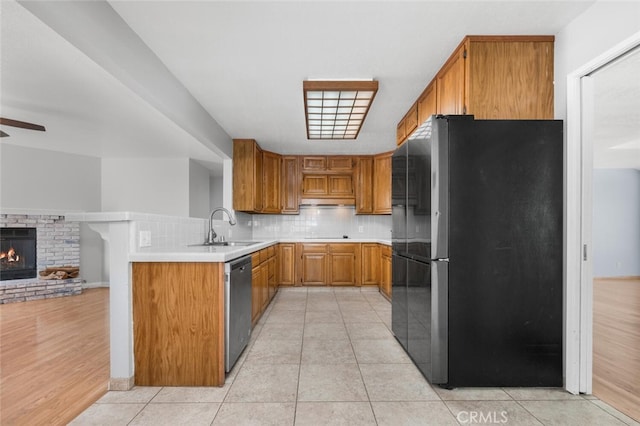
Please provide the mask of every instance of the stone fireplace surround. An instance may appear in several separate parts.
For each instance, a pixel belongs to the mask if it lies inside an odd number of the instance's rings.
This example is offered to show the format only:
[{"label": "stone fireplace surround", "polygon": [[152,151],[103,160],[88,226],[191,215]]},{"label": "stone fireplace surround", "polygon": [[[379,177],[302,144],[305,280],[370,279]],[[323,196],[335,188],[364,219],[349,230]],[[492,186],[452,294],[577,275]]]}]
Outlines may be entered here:
[{"label": "stone fireplace surround", "polygon": [[[66,221],[64,215],[52,214],[18,214],[0,212],[0,227],[31,227],[36,228],[37,238],[37,271],[39,272],[49,267],[70,266],[79,267],[80,261],[80,227],[79,222]],[[10,303],[58,297],[78,294],[82,292],[83,279],[77,278],[62,280],[42,280],[37,277],[25,279],[7,280],[0,281],[0,304]]]}]

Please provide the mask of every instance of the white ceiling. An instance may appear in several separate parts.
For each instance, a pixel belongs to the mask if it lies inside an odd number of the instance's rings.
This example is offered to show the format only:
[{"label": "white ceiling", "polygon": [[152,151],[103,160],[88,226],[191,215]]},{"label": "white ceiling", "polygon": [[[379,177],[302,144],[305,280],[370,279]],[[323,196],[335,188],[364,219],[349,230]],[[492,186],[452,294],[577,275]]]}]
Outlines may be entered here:
[{"label": "white ceiling", "polygon": [[640,169],[640,77],[640,48],[636,48],[626,55],[592,74],[593,82],[594,116],[593,124],[594,138],[594,168],[633,168]]},{"label": "white ceiling", "polygon": [[[555,34],[594,2],[590,1],[416,1],[410,2],[318,1],[290,2],[150,1],[113,1],[111,6],[231,138],[255,138],[263,148],[282,153],[375,153],[394,149],[396,124],[463,37],[468,34]],[[0,141],[4,143],[104,157],[191,157],[215,170],[221,159],[178,123],[135,92],[129,84],[116,77],[20,5],[8,0],[1,1],[1,72],[0,113],[5,117],[46,125],[46,133],[3,127],[11,136]],[[302,81],[311,78],[376,78],[381,86],[357,141],[306,141],[303,110]],[[94,28],[96,32],[109,32],[109,28]]]}]

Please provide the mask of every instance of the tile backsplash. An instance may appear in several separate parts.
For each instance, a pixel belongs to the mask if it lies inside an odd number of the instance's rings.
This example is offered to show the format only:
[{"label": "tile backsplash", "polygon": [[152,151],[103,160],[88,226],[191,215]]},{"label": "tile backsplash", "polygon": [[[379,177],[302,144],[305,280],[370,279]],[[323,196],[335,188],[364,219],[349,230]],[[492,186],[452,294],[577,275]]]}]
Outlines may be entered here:
[{"label": "tile backsplash", "polygon": [[390,215],[355,215],[355,207],[349,206],[301,206],[299,215],[253,215],[252,219],[253,231],[253,239],[278,238],[341,238],[344,234],[351,238],[373,238],[390,239],[392,224]]}]

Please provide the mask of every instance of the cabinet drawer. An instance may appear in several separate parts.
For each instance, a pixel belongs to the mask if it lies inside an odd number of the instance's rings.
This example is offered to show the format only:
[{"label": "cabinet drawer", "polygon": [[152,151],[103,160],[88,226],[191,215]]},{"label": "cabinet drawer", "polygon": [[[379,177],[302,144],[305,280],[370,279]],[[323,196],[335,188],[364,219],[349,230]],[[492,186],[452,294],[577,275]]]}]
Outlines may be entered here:
[{"label": "cabinet drawer", "polygon": [[275,256],[276,252],[275,254],[276,249],[275,246],[271,246],[267,248],[266,248],[268,256],[268,258]]},{"label": "cabinet drawer", "polygon": [[359,246],[359,243],[332,243],[328,244],[329,252],[332,253],[356,253]]},{"label": "cabinet drawer", "polygon": [[259,265],[260,265],[261,261],[261,258],[260,251],[257,251],[251,254],[252,265],[252,268],[254,268]]}]

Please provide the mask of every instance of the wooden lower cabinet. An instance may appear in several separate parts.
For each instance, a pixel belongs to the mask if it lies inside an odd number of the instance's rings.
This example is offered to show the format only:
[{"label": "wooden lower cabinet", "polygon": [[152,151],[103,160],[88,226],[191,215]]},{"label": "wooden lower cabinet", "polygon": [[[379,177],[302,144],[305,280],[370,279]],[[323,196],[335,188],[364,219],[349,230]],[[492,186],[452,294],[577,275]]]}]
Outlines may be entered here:
[{"label": "wooden lower cabinet", "polygon": [[326,244],[320,244],[312,243],[310,244],[299,244],[300,260],[299,265],[300,285],[326,285],[327,283],[328,256]]},{"label": "wooden lower cabinet", "polygon": [[363,243],[361,246],[361,285],[373,285],[380,286],[381,255],[380,244],[376,243]]},{"label": "wooden lower cabinet", "polygon": [[265,310],[277,291],[278,286],[276,269],[277,261],[277,250],[275,246],[271,246],[256,252],[252,253],[252,325],[255,325]]},{"label": "wooden lower cabinet", "polygon": [[381,245],[381,270],[380,291],[390,300],[392,296],[392,257],[391,246]]},{"label": "wooden lower cabinet", "polygon": [[360,259],[360,243],[298,243],[297,248],[297,284],[301,285],[338,286],[359,286],[361,282]]},{"label": "wooden lower cabinet", "polygon": [[332,286],[353,286],[360,285],[360,244],[339,243],[339,244],[327,244],[329,259],[328,264],[329,268],[328,275],[328,284]]},{"label": "wooden lower cabinet", "polygon": [[279,286],[292,286],[296,285],[296,243],[280,243],[278,246],[278,275],[277,280]]},{"label": "wooden lower cabinet", "polygon": [[200,262],[134,262],[132,266],[132,278],[135,385],[140,386],[222,386],[225,380],[224,363],[224,264]]},{"label": "wooden lower cabinet", "polygon": [[263,311],[265,303],[264,298],[264,289],[267,285],[268,276],[268,272],[262,264],[252,267],[252,325],[255,325],[259,319]]}]

